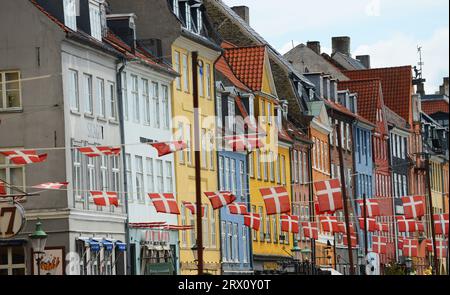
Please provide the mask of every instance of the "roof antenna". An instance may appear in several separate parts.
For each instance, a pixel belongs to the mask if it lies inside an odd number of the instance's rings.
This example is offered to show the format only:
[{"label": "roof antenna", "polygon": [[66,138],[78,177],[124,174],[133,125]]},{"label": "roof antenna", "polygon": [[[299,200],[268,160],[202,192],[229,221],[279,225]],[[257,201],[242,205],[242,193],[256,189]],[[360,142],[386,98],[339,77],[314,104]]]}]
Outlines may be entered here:
[{"label": "roof antenna", "polygon": [[419,56],[419,60],[418,64],[419,68],[415,67],[414,68],[414,69],[416,76],[415,78],[418,79],[422,79],[423,70],[423,66],[426,64],[423,62],[422,55],[422,47],[418,45],[417,48],[417,49]]}]

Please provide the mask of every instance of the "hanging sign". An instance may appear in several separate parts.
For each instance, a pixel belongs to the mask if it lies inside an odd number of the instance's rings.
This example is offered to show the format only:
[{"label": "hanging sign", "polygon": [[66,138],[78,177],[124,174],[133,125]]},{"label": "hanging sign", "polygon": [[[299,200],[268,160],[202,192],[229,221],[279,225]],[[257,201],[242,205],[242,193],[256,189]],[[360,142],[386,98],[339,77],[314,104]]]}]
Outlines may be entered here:
[{"label": "hanging sign", "polygon": [[19,234],[23,228],[25,223],[25,216],[23,207],[19,204],[15,202],[0,202],[0,239],[8,239],[13,237]]}]

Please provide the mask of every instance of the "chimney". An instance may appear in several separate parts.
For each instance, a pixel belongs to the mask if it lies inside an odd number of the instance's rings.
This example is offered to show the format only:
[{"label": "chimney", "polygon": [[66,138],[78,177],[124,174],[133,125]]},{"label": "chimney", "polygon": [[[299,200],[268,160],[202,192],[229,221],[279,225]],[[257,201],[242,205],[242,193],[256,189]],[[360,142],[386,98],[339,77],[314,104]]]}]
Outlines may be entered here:
[{"label": "chimney", "polygon": [[321,53],[321,45],[319,41],[308,41],[307,43],[307,47],[309,48],[317,54],[320,55]]},{"label": "chimney", "polygon": [[238,15],[249,25],[250,25],[250,22],[249,7],[245,6],[235,6],[230,8]]},{"label": "chimney", "polygon": [[342,36],[340,37],[333,37],[332,40],[332,52],[333,54],[337,52],[338,52],[345,55],[350,57],[351,56],[350,51],[351,38],[347,36]]},{"label": "chimney", "polygon": [[448,97],[449,93],[449,77],[445,77],[443,80],[443,85],[440,86],[439,94],[443,95],[447,95]]},{"label": "chimney", "polygon": [[356,59],[360,61],[363,66],[367,69],[370,69],[371,67],[371,60],[370,55],[359,55],[361,56],[356,56]]},{"label": "chimney", "polygon": [[111,14],[107,15],[107,26],[127,44],[131,49],[134,54],[136,46],[136,28],[135,23],[136,15],[132,13],[133,14]]}]

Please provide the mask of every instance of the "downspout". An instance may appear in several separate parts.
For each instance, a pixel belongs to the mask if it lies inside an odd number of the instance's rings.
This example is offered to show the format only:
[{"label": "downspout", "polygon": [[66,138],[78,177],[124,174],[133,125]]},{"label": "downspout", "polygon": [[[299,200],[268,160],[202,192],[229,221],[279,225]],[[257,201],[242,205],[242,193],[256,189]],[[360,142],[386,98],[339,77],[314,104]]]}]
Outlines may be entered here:
[{"label": "downspout", "polygon": [[[130,245],[129,217],[128,198],[127,191],[128,193],[128,186],[126,174],[125,141],[124,118],[123,102],[122,89],[122,74],[125,68],[127,62],[125,58],[120,57],[118,62],[116,64],[117,95],[118,107],[119,112],[118,112],[120,128],[120,136],[122,147],[121,153],[122,155],[122,172],[124,188],[124,201],[126,217],[125,231],[126,243]],[[128,247],[128,251],[126,253],[126,274],[131,274],[131,256],[130,247]]]},{"label": "downspout", "polygon": [[[309,182],[309,208],[310,222],[314,222],[315,220],[314,212],[315,212],[314,202],[313,177],[312,159],[312,155],[311,153],[313,148],[313,144],[310,144],[308,148],[308,152]],[[316,244],[314,239],[311,239],[311,262],[314,266],[316,263]],[[311,134],[311,128],[312,127],[308,128],[308,137],[311,141],[312,132]]]}]

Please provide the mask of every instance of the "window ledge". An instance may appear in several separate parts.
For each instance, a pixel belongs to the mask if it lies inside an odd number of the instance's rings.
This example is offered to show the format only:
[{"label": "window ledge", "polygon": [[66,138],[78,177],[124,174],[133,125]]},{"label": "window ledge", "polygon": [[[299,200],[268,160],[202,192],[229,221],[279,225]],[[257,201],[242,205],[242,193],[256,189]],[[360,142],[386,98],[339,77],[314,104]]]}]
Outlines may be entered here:
[{"label": "window ledge", "polygon": [[111,124],[115,125],[119,125],[119,122],[117,120],[113,119],[109,119],[108,122]]},{"label": "window ledge", "polygon": [[97,120],[101,122],[105,122],[106,123],[108,121],[105,117],[97,116]]},{"label": "window ledge", "polygon": [[84,117],[87,118],[91,119],[95,119],[95,116],[93,114],[89,113],[84,113]]},{"label": "window ledge", "polygon": [[23,108],[21,107],[19,108],[4,108],[0,109],[0,113],[19,113],[23,112]]},{"label": "window ledge", "polygon": [[72,114],[77,116],[81,116],[81,113],[79,111],[71,109],[70,112]]}]

